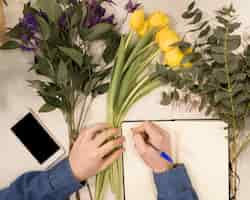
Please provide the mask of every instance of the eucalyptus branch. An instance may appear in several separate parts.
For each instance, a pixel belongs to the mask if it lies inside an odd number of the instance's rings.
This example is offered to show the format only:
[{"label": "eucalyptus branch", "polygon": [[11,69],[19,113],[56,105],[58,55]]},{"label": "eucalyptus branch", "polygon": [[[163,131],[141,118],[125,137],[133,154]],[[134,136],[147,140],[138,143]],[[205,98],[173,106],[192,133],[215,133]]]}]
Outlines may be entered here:
[{"label": "eucalyptus branch", "polygon": [[233,157],[233,161],[234,160],[238,159],[239,155],[247,148],[249,147],[250,143],[250,132],[246,137],[243,142],[240,146],[238,150]]}]

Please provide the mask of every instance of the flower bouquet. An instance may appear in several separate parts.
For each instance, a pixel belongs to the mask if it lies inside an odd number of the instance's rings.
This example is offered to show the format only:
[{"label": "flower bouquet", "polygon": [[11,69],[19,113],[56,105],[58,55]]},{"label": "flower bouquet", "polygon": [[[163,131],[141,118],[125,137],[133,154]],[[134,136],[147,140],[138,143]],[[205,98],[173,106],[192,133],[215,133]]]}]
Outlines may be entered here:
[{"label": "flower bouquet", "polygon": [[[37,80],[29,80],[30,84],[44,100],[45,104],[40,108],[39,112],[49,112],[58,109],[63,113],[68,126],[70,146],[72,145],[78,134],[80,129],[84,126],[87,114],[94,98],[98,95],[105,93],[109,86],[108,78],[111,72],[112,65],[108,65],[113,59],[120,42],[120,35],[115,29],[114,14],[108,15],[104,6],[114,6],[113,2],[108,0],[100,1],[91,0],[89,1],[67,0],[62,1],[50,0],[37,0],[34,4],[28,3],[24,5],[23,16],[15,27],[9,29],[6,35],[9,39],[0,48],[7,50],[19,48],[20,49],[34,54],[34,63],[30,70],[39,75]],[[90,50],[91,44],[101,41],[105,43],[106,47],[102,55],[101,63],[95,63]]]},{"label": "flower bouquet", "polygon": [[[171,48],[171,44],[175,43],[178,38],[176,33],[169,28],[169,18],[162,12],[153,12],[146,20],[144,10],[138,9],[131,15],[130,22],[132,31],[127,35],[123,35],[115,58],[110,85],[108,92],[108,104],[107,108],[108,122],[114,127],[121,128],[121,124],[130,109],[134,104],[152,91],[160,86],[161,84],[160,76],[156,70],[161,53],[162,47],[167,48]],[[120,159],[114,163],[109,168],[97,175],[96,182],[95,200],[103,200],[104,196],[109,184],[111,185],[111,190],[116,196],[117,200],[123,200],[123,182],[122,178],[123,169],[122,160]],[[174,38],[169,38],[168,34],[172,34]]]},{"label": "flower bouquet", "polygon": [[[236,12],[232,5],[221,9],[216,12],[215,22],[204,19],[204,15],[201,9],[195,7],[195,0],[188,7],[188,8],[183,14],[183,18],[187,19],[191,28],[186,34],[195,33],[196,37],[194,45],[184,39],[174,44],[175,48],[191,52],[187,55],[181,55],[178,59],[179,64],[174,67],[168,65],[159,67],[158,71],[162,76],[162,80],[172,85],[175,89],[173,93],[164,93],[162,103],[167,104],[174,100],[178,100],[181,94],[184,93],[186,102],[190,102],[190,95],[194,94],[199,96],[201,101],[199,107],[200,111],[205,110],[207,115],[212,114],[229,124],[229,133],[228,137],[230,149],[230,162],[229,166],[230,172],[230,199],[237,199],[237,189],[239,178],[237,172],[237,159],[241,153],[250,145],[250,134],[246,134],[242,131],[244,127],[245,120],[250,114],[250,73],[249,69],[250,65],[250,48],[249,44],[242,44],[242,37],[235,31],[242,25],[237,20]],[[182,67],[189,64],[189,68]],[[239,51],[240,47],[244,51]]]}]

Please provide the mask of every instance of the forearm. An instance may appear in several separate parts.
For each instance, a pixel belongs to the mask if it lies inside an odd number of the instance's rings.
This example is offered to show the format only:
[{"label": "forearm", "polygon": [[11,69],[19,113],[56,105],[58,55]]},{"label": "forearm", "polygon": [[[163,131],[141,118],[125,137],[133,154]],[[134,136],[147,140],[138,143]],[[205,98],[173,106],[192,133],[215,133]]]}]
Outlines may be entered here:
[{"label": "forearm", "polygon": [[185,168],[184,165],[178,165],[178,166],[172,169],[167,172],[159,174],[154,174],[154,177],[158,193],[158,200],[170,200],[168,199],[175,200],[198,200],[198,197],[192,186],[191,182],[189,178]]},{"label": "forearm", "polygon": [[18,179],[7,188],[3,190],[0,190],[0,199],[3,200],[24,200],[22,199],[29,200],[62,200],[67,199],[69,195],[78,190],[82,186],[74,177],[71,170],[68,160],[64,160],[57,165],[53,168],[47,171],[43,172],[35,172],[27,173],[18,178]]}]

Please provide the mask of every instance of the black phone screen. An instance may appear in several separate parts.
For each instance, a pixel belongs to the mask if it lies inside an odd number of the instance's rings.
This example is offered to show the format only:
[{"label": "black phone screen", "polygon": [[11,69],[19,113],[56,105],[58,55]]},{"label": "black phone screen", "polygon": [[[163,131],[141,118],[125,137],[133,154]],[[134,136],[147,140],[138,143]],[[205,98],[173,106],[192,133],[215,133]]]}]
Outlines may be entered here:
[{"label": "black phone screen", "polygon": [[49,135],[47,132],[34,117],[31,113],[29,113],[15,125],[11,128],[11,129],[24,145],[40,164],[41,164],[49,158],[60,149],[58,145],[55,142]]}]

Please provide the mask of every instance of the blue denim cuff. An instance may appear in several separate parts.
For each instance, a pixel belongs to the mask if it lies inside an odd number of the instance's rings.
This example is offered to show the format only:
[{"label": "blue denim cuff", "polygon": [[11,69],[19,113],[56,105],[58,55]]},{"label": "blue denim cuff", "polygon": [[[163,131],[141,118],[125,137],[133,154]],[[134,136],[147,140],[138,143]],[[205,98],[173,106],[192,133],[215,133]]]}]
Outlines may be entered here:
[{"label": "blue denim cuff", "polygon": [[166,172],[158,174],[154,173],[154,179],[156,184],[159,197],[163,196],[168,199],[176,199],[177,196],[182,193],[190,190],[193,191],[191,182],[189,178],[186,170],[184,166],[185,165],[177,165],[176,167]]},{"label": "blue denim cuff", "polygon": [[59,163],[54,167],[48,171],[49,178],[50,182],[51,185],[54,190],[64,190],[65,193],[69,193],[70,194],[75,192],[79,190],[83,185],[77,180],[76,179],[73,174],[68,159],[65,159]]}]

